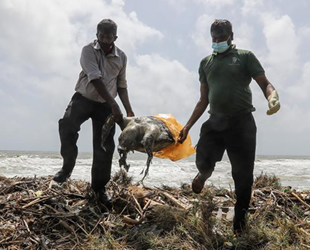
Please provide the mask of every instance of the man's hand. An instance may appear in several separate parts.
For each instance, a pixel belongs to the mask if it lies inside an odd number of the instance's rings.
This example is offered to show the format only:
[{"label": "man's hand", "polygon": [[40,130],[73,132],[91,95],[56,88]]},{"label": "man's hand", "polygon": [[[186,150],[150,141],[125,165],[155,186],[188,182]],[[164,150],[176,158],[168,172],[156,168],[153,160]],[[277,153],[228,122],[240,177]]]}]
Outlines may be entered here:
[{"label": "man's hand", "polygon": [[111,95],[107,89],[105,85],[102,80],[103,79],[95,79],[90,82],[94,85],[94,86],[96,90],[99,94],[110,106],[112,110],[113,117],[113,121],[118,123],[119,122],[123,120],[123,115],[120,109],[120,108],[115,100]]},{"label": "man's hand", "polygon": [[117,89],[119,97],[126,111],[127,115],[127,117],[134,117],[135,115],[133,111],[129,100],[127,88],[119,88]]},{"label": "man's hand", "polygon": [[183,127],[179,134],[178,141],[178,143],[182,143],[181,144],[186,140],[189,130],[188,131],[187,127]]},{"label": "man's hand", "polygon": [[134,112],[127,112],[127,117],[134,117],[135,116]]},{"label": "man's hand", "polygon": [[116,102],[111,105],[113,117],[114,118],[114,122],[117,122],[115,123],[122,121],[123,119],[123,115],[117,103]]},{"label": "man's hand", "polygon": [[280,105],[279,98],[278,94],[276,90],[273,90],[271,94],[268,97],[268,102],[269,110],[267,111],[267,115],[271,115],[275,113],[280,109]]}]

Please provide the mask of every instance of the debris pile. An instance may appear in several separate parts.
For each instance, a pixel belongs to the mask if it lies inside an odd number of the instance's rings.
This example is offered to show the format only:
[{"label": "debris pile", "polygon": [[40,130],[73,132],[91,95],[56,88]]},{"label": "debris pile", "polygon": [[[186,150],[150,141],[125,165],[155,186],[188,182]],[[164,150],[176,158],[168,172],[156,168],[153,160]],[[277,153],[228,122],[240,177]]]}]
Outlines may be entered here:
[{"label": "debris pile", "polygon": [[297,247],[301,249],[310,249],[310,191],[298,192],[289,187],[281,187],[278,178],[262,175],[257,178],[254,185],[248,219],[248,228],[241,237],[234,236],[232,231],[233,207],[236,200],[232,190],[220,189],[213,186],[207,186],[200,195],[193,194],[188,184],[183,184],[179,190],[165,186],[158,188],[153,188],[131,184],[131,180],[122,169],[109,183],[107,189],[112,198],[113,207],[110,212],[98,202],[88,183],[82,181],[70,180],[60,186],[52,181],[52,177],[28,178],[17,177],[13,178],[0,177],[0,249],[104,249],[228,249],[287,249]]}]

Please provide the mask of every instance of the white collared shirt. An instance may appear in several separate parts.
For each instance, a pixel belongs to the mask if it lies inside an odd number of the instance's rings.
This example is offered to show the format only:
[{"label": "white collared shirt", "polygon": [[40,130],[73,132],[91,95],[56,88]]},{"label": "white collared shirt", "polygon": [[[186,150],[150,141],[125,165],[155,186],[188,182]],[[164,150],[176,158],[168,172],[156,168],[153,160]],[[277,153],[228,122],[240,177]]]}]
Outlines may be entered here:
[{"label": "white collared shirt", "polygon": [[102,103],[106,101],[99,95],[91,81],[95,79],[102,79],[102,81],[113,98],[117,97],[117,88],[127,88],[126,72],[126,68],[127,58],[124,52],[114,45],[114,47],[111,53],[106,56],[104,52],[101,49],[99,44],[95,39],[95,41],[83,47],[81,55],[80,62],[82,69],[78,80],[76,85],[75,90],[81,94],[86,98],[90,100]]}]

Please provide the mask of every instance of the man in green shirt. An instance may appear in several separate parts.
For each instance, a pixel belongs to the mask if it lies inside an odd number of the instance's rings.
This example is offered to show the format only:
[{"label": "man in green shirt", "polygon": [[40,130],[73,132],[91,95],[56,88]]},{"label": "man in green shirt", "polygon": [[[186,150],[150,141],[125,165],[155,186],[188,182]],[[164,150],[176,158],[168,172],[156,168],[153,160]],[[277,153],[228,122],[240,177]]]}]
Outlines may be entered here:
[{"label": "man in green shirt", "polygon": [[211,25],[212,47],[214,50],[212,54],[206,57],[201,61],[199,69],[199,77],[201,85],[200,90],[200,98],[191,116],[186,124],[181,131],[179,137],[179,142],[182,143],[186,138],[190,129],[205,111],[210,103],[210,117],[201,127],[200,137],[197,146],[196,161],[196,165],[199,171],[192,184],[192,191],[199,194],[202,190],[205,182],[211,175],[214,169],[216,162],[221,161],[225,150],[226,150],[232,166],[232,176],[234,180],[237,200],[235,207],[235,214],[233,224],[233,229],[236,234],[240,234],[245,227],[246,215],[249,206],[253,181],[253,173],[255,156],[256,140],[256,126],[252,113],[255,109],[252,104],[252,94],[249,85],[253,78],[259,85],[268,101],[269,107],[267,114],[271,115],[277,112],[280,108],[279,98],[276,90],[266,77],[264,70],[260,63],[253,53],[249,51],[237,49],[232,43],[233,38],[232,25],[228,20],[217,20]]}]

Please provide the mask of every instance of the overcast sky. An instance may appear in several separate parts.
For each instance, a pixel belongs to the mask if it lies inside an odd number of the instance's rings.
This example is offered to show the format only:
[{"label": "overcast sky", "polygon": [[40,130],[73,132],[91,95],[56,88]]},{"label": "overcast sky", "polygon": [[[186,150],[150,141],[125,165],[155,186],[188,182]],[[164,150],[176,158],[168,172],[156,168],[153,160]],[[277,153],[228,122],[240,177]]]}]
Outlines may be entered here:
[{"label": "overcast sky", "polygon": [[[309,155],[310,129],[310,52],[309,48],[310,32],[310,22],[308,16],[310,5],[309,0],[175,0],[65,0],[0,0],[0,150],[40,150],[59,151],[58,121],[63,115],[73,93],[80,69],[79,59],[82,47],[95,39],[97,22],[105,18],[112,18],[118,25],[118,39],[116,43],[128,56],[127,76],[131,103],[137,117],[161,113],[173,114],[181,124],[185,124],[199,98],[198,67],[200,60],[212,52],[209,28],[214,19],[219,18],[229,19],[233,23],[234,42],[238,48],[251,50],[258,57],[266,71],[267,77],[278,90],[282,109],[274,116],[266,116],[267,102],[256,82],[252,80],[253,103],[257,110],[254,114],[258,128],[257,141],[257,155]],[[87,121],[82,127],[78,144],[80,151],[91,151],[91,121]],[[209,117],[206,111],[190,132],[194,145],[197,141],[201,124]]]}]

